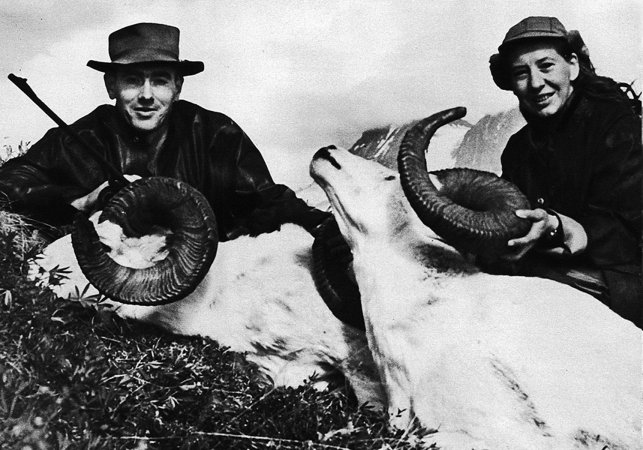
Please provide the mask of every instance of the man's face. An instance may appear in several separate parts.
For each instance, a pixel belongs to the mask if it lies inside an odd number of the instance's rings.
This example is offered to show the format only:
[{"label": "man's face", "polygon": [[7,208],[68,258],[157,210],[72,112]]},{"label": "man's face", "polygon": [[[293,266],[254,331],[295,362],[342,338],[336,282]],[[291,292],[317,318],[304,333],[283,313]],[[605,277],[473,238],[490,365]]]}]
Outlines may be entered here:
[{"label": "man's face", "polygon": [[552,116],[560,110],[570,96],[573,90],[572,81],[577,78],[579,71],[578,61],[575,54],[568,60],[561,56],[551,44],[545,43],[534,43],[521,46],[512,53],[510,71],[513,91],[523,108],[535,115],[542,118]]},{"label": "man's face", "polygon": [[160,129],[166,122],[173,104],[179,97],[183,80],[171,66],[151,65],[122,68],[113,73],[105,75],[105,83],[110,99],[116,100],[116,107],[130,125],[140,132],[150,132]]}]

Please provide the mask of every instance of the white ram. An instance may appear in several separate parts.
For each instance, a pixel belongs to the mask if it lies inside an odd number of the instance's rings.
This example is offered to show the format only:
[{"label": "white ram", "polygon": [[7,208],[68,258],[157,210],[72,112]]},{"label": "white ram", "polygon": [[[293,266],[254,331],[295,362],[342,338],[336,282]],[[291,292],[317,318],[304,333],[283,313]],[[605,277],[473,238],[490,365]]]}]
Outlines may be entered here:
[{"label": "white ram", "polygon": [[[146,306],[107,301],[121,317],[152,323],[176,334],[206,336],[238,352],[247,352],[247,358],[257,364],[266,377],[276,385],[297,386],[315,374],[320,379],[318,387],[325,387],[325,381],[341,372],[350,382],[360,403],[369,402],[374,406],[383,405],[381,389],[363,332],[343,324],[333,316],[316,290],[311,273],[313,238],[301,227],[286,223],[280,231],[253,237],[246,236],[219,244],[216,258],[205,277],[186,298],[169,304]],[[65,298],[91,297],[99,294],[82,273],[72,247],[70,234],[48,246],[32,265],[32,275],[47,283],[51,274],[62,268],[69,268],[68,277],[59,284],[51,286],[58,296]],[[111,255],[121,266],[149,267],[164,257],[165,235],[150,235],[137,239],[124,236],[121,227],[108,221],[98,223],[96,214],[92,219],[102,243],[112,248]]]},{"label": "white ram", "polygon": [[[424,428],[438,431],[424,438],[426,442],[447,449],[641,449],[642,375],[641,354],[642,332],[630,322],[622,319],[594,298],[568,286],[546,279],[484,274],[449,243],[424,224],[405,196],[398,173],[347,152],[332,147],[318,151],[311,164],[311,175],[325,189],[341,231],[354,253],[353,267],[360,291],[368,342],[385,389],[391,420],[396,426],[409,429],[418,422]],[[420,139],[418,166],[423,166],[424,150],[433,131],[455,114],[450,113],[422,121],[409,139]],[[424,174],[439,195],[454,188],[446,185],[450,173],[429,175]],[[438,207],[438,215],[450,215],[453,204]],[[469,191],[481,196],[487,188],[473,185]],[[435,195],[424,191],[419,197],[431,197]],[[402,148],[399,160],[409,156]],[[476,178],[482,173],[470,172]]]}]

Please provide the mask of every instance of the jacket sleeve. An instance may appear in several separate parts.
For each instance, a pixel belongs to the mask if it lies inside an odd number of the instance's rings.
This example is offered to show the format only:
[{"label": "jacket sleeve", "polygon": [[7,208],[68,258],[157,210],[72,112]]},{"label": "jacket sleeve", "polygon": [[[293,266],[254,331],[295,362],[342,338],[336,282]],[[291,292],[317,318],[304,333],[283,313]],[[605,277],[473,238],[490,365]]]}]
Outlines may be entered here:
[{"label": "jacket sleeve", "polygon": [[68,176],[69,171],[66,165],[68,150],[64,145],[64,141],[58,129],[52,129],[23,155],[8,161],[0,167],[0,198],[6,201],[6,207],[12,211],[52,225],[62,225],[70,223],[77,211],[69,204],[75,199],[85,194],[87,190],[76,183]]},{"label": "jacket sleeve", "polygon": [[331,214],[309,206],[301,199],[287,186],[275,183],[263,158],[259,151],[250,139],[238,126],[238,143],[233,192],[234,191],[233,210],[250,234],[257,234],[278,229],[281,224],[288,223],[294,223],[300,225],[310,232],[318,225],[326,219]]},{"label": "jacket sleeve", "polygon": [[597,159],[593,165],[593,171],[588,192],[586,207],[576,219],[584,228],[588,237],[587,256],[600,266],[607,266],[624,263],[640,264],[641,213],[642,207],[641,197],[642,175],[641,123],[635,115],[622,115],[612,122],[595,147]]}]

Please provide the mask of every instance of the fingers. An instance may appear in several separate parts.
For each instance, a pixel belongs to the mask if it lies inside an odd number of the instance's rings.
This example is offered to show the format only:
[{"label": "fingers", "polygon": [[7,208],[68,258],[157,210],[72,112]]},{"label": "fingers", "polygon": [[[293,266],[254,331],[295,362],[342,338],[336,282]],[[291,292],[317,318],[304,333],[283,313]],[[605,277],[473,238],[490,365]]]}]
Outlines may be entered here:
[{"label": "fingers", "polygon": [[547,219],[548,213],[544,210],[540,208],[530,210],[532,209],[519,209],[515,211],[516,216],[522,218],[527,219],[533,222],[545,220]]},{"label": "fingers", "polygon": [[530,250],[531,250],[541,237],[547,231],[548,216],[547,212],[542,209],[538,208],[533,210],[521,209],[515,211],[516,216],[526,219],[532,222],[530,229],[526,235],[521,237],[509,240],[507,244],[510,250],[507,254],[503,255],[503,259],[510,261],[516,261],[520,259]]},{"label": "fingers", "polygon": [[515,247],[527,245],[538,240],[547,231],[548,221],[548,213],[542,209],[538,208],[533,210],[520,209],[515,211],[517,216],[531,221],[532,223],[530,230],[525,236],[508,241],[508,247]]},{"label": "fingers", "polygon": [[[96,205],[99,200],[102,191],[109,186],[109,181],[105,181],[96,188],[88,194],[72,201],[71,204],[73,206],[77,209],[81,211],[89,211],[93,209]],[[123,175],[130,183],[142,177],[136,175]]]}]

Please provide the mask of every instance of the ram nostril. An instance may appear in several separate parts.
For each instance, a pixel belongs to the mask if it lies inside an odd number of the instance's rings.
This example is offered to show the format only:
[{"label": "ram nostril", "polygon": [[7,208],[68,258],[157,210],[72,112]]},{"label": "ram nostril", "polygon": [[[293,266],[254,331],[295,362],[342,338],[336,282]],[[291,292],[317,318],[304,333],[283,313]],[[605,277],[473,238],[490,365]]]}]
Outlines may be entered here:
[{"label": "ram nostril", "polygon": [[313,156],[313,159],[317,159],[321,158],[325,159],[329,156],[329,152],[327,147],[322,147],[324,148],[320,148]]},{"label": "ram nostril", "polygon": [[314,154],[313,159],[324,159],[330,162],[336,169],[341,169],[341,165],[337,161],[336,159],[332,157],[329,150],[337,148],[333,145],[329,145],[331,146],[324,147],[320,149]]}]

